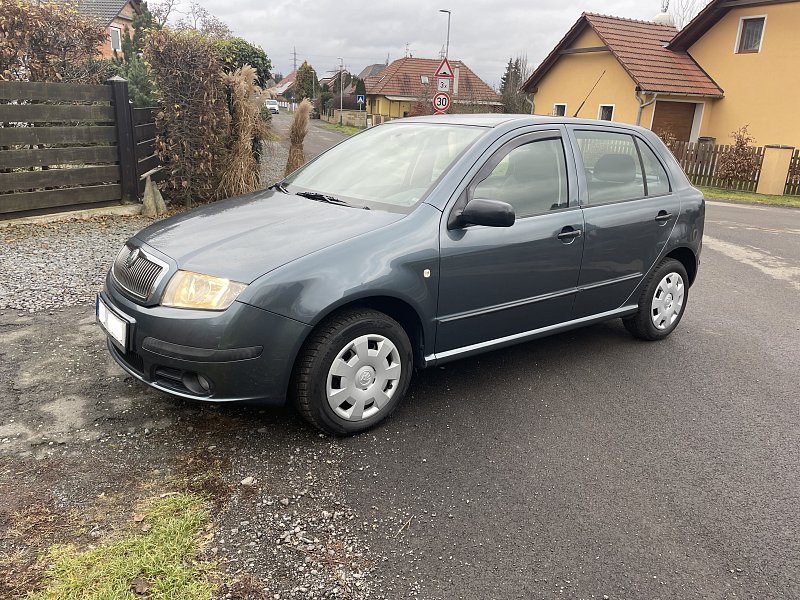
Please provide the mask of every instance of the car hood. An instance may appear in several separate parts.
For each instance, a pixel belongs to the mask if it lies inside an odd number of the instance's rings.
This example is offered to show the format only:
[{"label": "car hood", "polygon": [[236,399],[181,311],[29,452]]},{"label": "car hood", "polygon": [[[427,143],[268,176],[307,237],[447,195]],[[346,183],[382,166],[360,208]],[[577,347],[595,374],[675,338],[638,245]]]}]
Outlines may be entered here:
[{"label": "car hood", "polygon": [[221,201],[154,224],[137,234],[137,239],[176,261],[178,268],[249,283],[266,273],[298,258],[389,224],[403,218],[403,214],[333,205],[275,191],[263,191],[229,200]]}]

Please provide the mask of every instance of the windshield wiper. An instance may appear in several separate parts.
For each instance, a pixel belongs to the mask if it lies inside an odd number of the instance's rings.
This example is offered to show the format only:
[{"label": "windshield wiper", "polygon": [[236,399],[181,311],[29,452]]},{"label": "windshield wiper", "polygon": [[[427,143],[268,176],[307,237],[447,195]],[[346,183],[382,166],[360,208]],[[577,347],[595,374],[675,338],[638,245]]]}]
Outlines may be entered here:
[{"label": "windshield wiper", "polygon": [[283,183],[279,181],[274,184],[267,189],[274,189],[281,192],[285,194],[289,193]]},{"label": "windshield wiper", "polygon": [[296,192],[295,195],[322,202],[338,205],[369,210],[369,207],[365,206],[357,206],[353,205],[333,196],[317,192],[309,191]]}]

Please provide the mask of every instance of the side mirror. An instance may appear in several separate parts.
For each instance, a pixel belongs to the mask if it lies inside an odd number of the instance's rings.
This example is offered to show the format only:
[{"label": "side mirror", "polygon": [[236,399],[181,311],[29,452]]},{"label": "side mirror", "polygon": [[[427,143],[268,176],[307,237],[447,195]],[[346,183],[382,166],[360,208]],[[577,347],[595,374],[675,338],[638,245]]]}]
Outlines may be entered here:
[{"label": "side mirror", "polygon": [[484,199],[477,198],[470,201],[464,208],[459,216],[458,221],[459,226],[470,225],[483,225],[493,227],[509,227],[513,225],[515,221],[515,215],[513,207],[508,203],[496,200]]}]

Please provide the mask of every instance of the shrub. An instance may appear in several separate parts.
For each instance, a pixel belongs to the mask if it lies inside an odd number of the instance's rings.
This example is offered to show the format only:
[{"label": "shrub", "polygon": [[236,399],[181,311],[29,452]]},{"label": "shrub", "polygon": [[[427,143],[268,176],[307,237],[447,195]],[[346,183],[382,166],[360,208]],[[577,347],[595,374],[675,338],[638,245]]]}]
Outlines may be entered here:
[{"label": "shrub", "polygon": [[717,167],[716,176],[725,181],[725,185],[729,188],[733,187],[735,183],[750,179],[752,175],[760,166],[760,161],[754,147],[755,139],[749,133],[747,124],[730,134],[734,142],[731,148],[720,156]]},{"label": "shrub", "polygon": [[145,40],[144,57],[149,66],[164,105],[155,118],[159,133],[157,140],[157,151],[171,172],[167,191],[189,205],[195,200],[212,200],[217,199],[220,167],[226,146],[226,135],[229,128],[230,116],[226,106],[220,62],[212,38],[193,30],[171,31],[166,29],[152,32]]},{"label": "shrub", "polygon": [[102,63],[94,64],[89,62],[99,54],[98,46],[106,40],[106,33],[100,23],[90,17],[80,14],[74,2],[31,2],[15,0],[0,0],[0,79],[31,81],[94,81]]}]

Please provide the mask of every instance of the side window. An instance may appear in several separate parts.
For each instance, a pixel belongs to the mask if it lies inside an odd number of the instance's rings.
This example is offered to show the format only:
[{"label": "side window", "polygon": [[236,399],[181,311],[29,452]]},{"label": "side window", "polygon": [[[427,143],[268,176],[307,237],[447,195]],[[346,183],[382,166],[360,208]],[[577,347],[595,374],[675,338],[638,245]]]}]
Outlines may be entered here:
[{"label": "side window", "polygon": [[512,149],[493,170],[491,174],[475,187],[471,197],[498,200],[509,203],[513,206],[517,219],[568,207],[567,182],[567,174],[563,144],[560,138],[530,142]]},{"label": "side window", "polygon": [[644,167],[647,196],[654,196],[670,193],[670,185],[667,174],[662,164],[651,149],[644,143],[637,139],[636,143],[641,153],[642,160]]},{"label": "side window", "polygon": [[589,204],[602,204],[645,197],[644,179],[642,175],[641,164],[633,137],[626,134],[597,131],[577,130],[575,134],[585,170],[588,189]]}]

